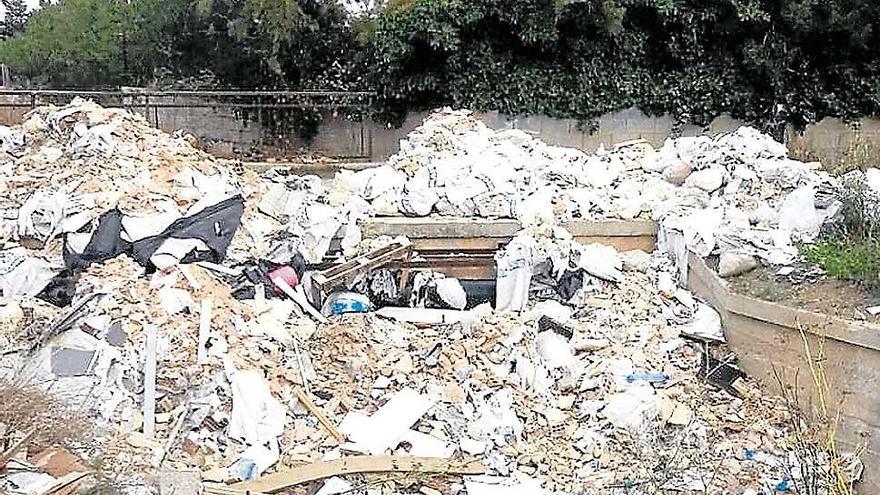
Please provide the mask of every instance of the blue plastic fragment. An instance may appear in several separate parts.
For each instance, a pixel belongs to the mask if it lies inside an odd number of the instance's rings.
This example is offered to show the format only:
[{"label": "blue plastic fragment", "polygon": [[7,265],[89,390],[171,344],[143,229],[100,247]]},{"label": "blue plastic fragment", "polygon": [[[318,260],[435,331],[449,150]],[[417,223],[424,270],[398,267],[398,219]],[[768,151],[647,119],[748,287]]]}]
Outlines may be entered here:
[{"label": "blue plastic fragment", "polygon": [[340,299],[332,304],[331,310],[333,315],[338,315],[346,313],[353,313],[368,312],[368,307],[363,302],[349,299]]},{"label": "blue plastic fragment", "polygon": [[789,477],[785,477],[775,486],[775,490],[779,492],[784,492],[789,490]]},{"label": "blue plastic fragment", "polygon": [[626,376],[626,380],[628,383],[632,383],[636,381],[644,381],[650,383],[662,383],[668,380],[668,375],[664,373],[660,372],[637,372]]}]

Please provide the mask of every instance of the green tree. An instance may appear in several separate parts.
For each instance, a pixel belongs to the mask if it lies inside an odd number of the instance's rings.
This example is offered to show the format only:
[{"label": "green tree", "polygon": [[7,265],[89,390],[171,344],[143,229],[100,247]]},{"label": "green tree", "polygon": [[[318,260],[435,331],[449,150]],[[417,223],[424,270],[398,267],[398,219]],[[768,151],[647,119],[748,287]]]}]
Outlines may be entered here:
[{"label": "green tree", "polygon": [[56,4],[48,5],[33,14],[22,33],[0,43],[0,57],[10,65],[18,74],[32,79],[38,83],[46,83],[54,86],[95,85],[117,80],[118,75],[122,72],[122,63],[120,38],[122,18],[119,11],[123,4],[101,0],[68,0]]},{"label": "green tree", "polygon": [[24,32],[0,44],[0,58],[36,83],[54,86],[133,85],[213,85],[231,87],[345,87],[349,77],[361,73],[352,69],[357,40],[345,13],[333,0],[187,0],[63,0],[39,10]]}]

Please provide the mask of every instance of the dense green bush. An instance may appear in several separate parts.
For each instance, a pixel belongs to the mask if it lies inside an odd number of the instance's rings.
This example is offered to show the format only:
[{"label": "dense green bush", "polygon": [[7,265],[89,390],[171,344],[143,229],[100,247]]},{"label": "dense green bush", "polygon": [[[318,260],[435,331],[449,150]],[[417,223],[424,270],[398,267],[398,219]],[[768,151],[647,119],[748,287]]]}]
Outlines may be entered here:
[{"label": "dense green bush", "polygon": [[400,113],[409,109],[449,104],[462,107],[591,119],[608,111],[637,106],[650,113],[671,113],[683,121],[704,123],[723,111],[752,122],[789,121],[799,125],[829,115],[848,117],[878,113],[880,97],[880,4],[870,0],[589,0],[570,2],[551,0],[415,0],[388,10],[377,21],[373,41],[375,52],[374,86],[380,91],[387,109]]}]

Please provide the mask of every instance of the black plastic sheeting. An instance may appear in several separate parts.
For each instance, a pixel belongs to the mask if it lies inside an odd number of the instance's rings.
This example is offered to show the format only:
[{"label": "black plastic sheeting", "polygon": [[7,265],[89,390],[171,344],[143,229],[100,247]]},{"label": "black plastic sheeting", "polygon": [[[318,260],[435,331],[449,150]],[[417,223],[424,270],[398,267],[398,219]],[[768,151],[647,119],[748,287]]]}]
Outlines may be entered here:
[{"label": "black plastic sheeting", "polygon": [[167,239],[199,239],[207,245],[208,251],[193,250],[180,262],[189,263],[200,261],[220,262],[225,258],[227,249],[240,225],[244,207],[244,199],[240,196],[235,196],[208,207],[196,214],[178,219],[159,234],[130,243],[122,239],[122,214],[118,209],[110,210],[100,217],[91,238],[82,253],[77,253],[69,249],[65,241],[63,256],[66,270],[53,279],[38,297],[58,306],[69,305],[74,295],[76,282],[80,272],[92,264],[114,258],[122,254],[128,255],[152,273],[156,268],[149,259]]},{"label": "black plastic sheeting", "polygon": [[253,299],[256,291],[256,285],[262,285],[266,287],[265,296],[270,297],[285,297],[278,292],[269,277],[270,273],[281,266],[291,266],[301,281],[307,265],[301,253],[297,253],[287,263],[276,263],[266,260],[252,260],[241,266],[242,274],[236,277],[229,277],[228,282],[232,288],[231,293],[235,299]]}]

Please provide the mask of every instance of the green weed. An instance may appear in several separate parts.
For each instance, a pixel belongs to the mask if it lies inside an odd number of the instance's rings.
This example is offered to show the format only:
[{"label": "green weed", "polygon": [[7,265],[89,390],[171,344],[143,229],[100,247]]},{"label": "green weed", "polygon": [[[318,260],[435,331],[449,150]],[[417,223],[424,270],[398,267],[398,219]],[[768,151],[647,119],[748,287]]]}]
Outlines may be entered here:
[{"label": "green weed", "polygon": [[872,238],[859,238],[838,236],[820,240],[813,244],[802,246],[801,251],[806,260],[819,266],[830,276],[839,279],[857,281],[872,286],[880,285],[880,241]]}]

